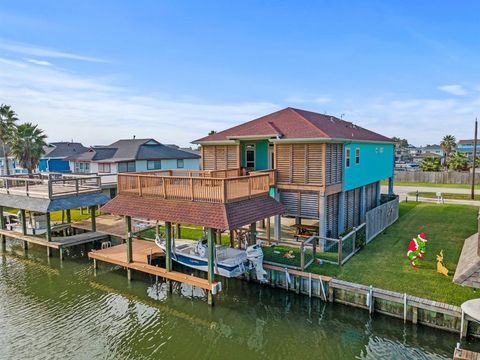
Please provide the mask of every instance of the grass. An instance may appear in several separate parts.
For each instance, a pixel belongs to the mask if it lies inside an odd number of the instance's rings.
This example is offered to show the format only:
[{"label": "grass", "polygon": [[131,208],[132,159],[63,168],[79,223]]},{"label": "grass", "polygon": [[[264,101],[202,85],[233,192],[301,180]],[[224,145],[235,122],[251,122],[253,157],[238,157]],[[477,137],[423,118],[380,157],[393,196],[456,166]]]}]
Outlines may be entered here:
[{"label": "grass", "polygon": [[[400,219],[364,248],[342,267],[315,265],[308,269],[312,272],[334,276],[344,280],[377,287],[443,302],[458,305],[469,299],[480,297],[480,293],[471,288],[459,286],[451,282],[463,245],[464,239],[477,232],[476,218],[478,211],[477,207],[462,205],[442,205],[422,203],[400,203]],[[406,255],[408,242],[420,232],[425,232],[428,240],[425,260],[421,269],[412,268]],[[444,255],[444,264],[450,271],[448,278],[436,272],[436,255],[443,249]]]},{"label": "grass", "polygon": [[[467,200],[471,200],[471,194],[466,194],[446,193],[442,193],[443,198],[446,199]],[[435,198],[436,200],[436,192],[419,192],[419,197],[428,198]],[[409,192],[408,196],[416,197],[416,192]],[[475,200],[480,200],[480,194],[475,194],[474,199]]]},{"label": "grass", "polygon": [[[396,186],[401,186],[422,187],[437,187],[452,188],[471,189],[471,185],[469,184],[457,184],[435,183],[416,182],[400,181],[395,181],[394,184]],[[388,181],[383,181],[382,180],[381,185],[388,185]],[[478,185],[476,185],[477,189]]]},{"label": "grass", "polygon": [[[90,214],[89,211],[85,209],[82,213],[79,209],[71,209],[70,214],[71,212],[71,220],[74,221],[86,220],[90,218]],[[62,211],[54,211],[56,212],[51,212],[51,221],[62,221]],[[5,211],[9,212],[13,214],[17,214],[19,210],[20,209],[12,208],[5,208]],[[65,216],[64,220],[66,221],[66,211],[64,216]],[[97,215],[98,217],[99,213],[97,210]]]},{"label": "grass", "polygon": [[[301,264],[301,259],[300,248],[278,245],[271,246],[266,246],[262,247],[263,252],[264,256],[264,261],[267,261],[285,265],[292,266],[300,268]],[[312,259],[313,255],[311,250],[306,249],[305,254],[305,264]],[[292,251],[293,258],[285,258],[284,256],[288,251]]]},{"label": "grass", "polygon": [[[204,235],[202,227],[193,225],[181,225],[181,238],[183,239],[200,240]],[[156,232],[155,227],[150,228],[140,231],[137,235],[140,237],[148,239],[154,239]],[[230,245],[230,239],[228,234],[222,234],[222,244],[226,245]],[[160,225],[160,233],[165,233],[165,227]]]}]

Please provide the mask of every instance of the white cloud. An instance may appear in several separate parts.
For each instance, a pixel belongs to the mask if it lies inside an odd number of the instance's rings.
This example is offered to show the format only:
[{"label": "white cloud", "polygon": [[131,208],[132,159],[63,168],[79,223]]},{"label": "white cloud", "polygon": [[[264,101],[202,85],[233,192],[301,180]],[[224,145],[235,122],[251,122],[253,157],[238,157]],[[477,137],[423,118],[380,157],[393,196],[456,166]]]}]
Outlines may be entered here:
[{"label": "white cloud", "polygon": [[27,62],[37,65],[44,66],[52,66],[53,64],[47,61],[34,59],[26,59]]},{"label": "white cloud", "polygon": [[333,100],[328,96],[312,96],[308,97],[296,96],[291,96],[287,98],[284,100],[288,103],[297,103],[302,104],[306,103],[315,104],[326,104],[331,102]]},{"label": "white cloud", "polygon": [[453,95],[459,96],[463,96],[468,94],[468,91],[461,85],[456,84],[452,84],[450,85],[444,85],[439,87],[440,90]]},{"label": "white cloud", "polygon": [[385,99],[375,100],[370,103],[366,102],[351,111],[345,111],[347,119],[367,128],[390,137],[395,136],[406,138],[415,145],[421,145],[439,143],[444,135],[453,134],[458,140],[464,138],[473,138],[474,122],[480,103],[480,98],[473,99],[467,98],[457,98],[455,99],[411,99],[401,100]]},{"label": "white cloud", "polygon": [[21,43],[12,42],[0,41],[0,49],[6,50],[15,53],[33,56],[51,58],[58,58],[90,62],[101,62],[103,63],[108,61],[104,59],[82,55],[61,51],[45,48],[39,47],[32,45]]},{"label": "white cloud", "polygon": [[107,144],[120,138],[143,137],[153,137],[164,143],[176,143],[180,145],[186,145],[191,141],[206,135],[211,130],[221,130],[279,109],[278,105],[267,102],[250,102],[233,104],[207,103],[198,99],[174,99],[165,96],[139,95],[112,83],[110,79],[73,74],[53,67],[41,66],[26,62],[15,61],[0,58],[0,102],[12,105],[22,121],[36,122],[49,135],[49,141],[74,139],[82,142],[86,145]]}]

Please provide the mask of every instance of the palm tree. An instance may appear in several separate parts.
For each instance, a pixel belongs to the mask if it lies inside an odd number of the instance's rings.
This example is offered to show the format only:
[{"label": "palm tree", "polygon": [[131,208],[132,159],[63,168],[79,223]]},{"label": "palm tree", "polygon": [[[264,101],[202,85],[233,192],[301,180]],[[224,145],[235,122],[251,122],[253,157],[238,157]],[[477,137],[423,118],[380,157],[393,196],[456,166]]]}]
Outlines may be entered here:
[{"label": "palm tree", "polygon": [[445,135],[442,140],[440,144],[441,147],[445,154],[445,159],[448,160],[448,158],[451,152],[452,152],[456,145],[456,141],[455,136],[451,135]]},{"label": "palm tree", "polygon": [[31,123],[25,123],[18,126],[17,127],[11,140],[11,151],[22,167],[27,169],[30,176],[34,170],[35,170],[41,157],[44,153],[44,148],[46,144],[45,140],[47,137],[41,129]]},{"label": "palm tree", "polygon": [[9,105],[2,104],[0,107],[0,140],[2,143],[4,155],[4,160],[6,171],[6,175],[10,175],[10,169],[8,163],[8,146],[15,128],[16,124],[18,120],[17,115]]},{"label": "palm tree", "polygon": [[422,171],[431,171],[436,172],[440,170],[440,160],[434,157],[426,157],[421,161],[420,166]]},{"label": "palm tree", "polygon": [[460,171],[462,170],[466,170],[468,167],[469,162],[468,157],[465,153],[455,152],[449,157],[447,164],[449,169],[452,170]]}]

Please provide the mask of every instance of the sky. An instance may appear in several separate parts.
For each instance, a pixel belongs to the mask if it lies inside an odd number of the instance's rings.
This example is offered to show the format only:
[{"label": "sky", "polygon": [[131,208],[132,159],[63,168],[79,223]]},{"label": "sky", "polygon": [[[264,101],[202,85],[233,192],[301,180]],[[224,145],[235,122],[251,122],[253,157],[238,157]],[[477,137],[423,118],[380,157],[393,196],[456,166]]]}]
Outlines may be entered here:
[{"label": "sky", "polygon": [[75,140],[91,146],[109,144],[120,138],[154,138],[164,143],[174,143],[184,146],[214,130],[218,131],[289,106],[334,115],[384,135],[406,138],[414,145],[438,143],[445,134],[453,134],[459,139],[473,137],[474,118],[480,115],[480,1],[252,1],[162,1],[158,0],[0,1],[0,103],[11,104],[21,120],[36,123],[47,133],[49,141]]}]

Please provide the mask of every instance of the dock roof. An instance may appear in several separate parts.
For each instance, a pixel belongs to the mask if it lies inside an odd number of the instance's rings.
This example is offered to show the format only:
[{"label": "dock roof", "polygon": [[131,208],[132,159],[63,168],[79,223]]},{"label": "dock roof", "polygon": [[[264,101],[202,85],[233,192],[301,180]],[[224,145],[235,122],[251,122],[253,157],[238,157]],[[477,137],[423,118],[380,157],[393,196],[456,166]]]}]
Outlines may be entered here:
[{"label": "dock roof", "polygon": [[284,109],[225,130],[194,141],[193,143],[201,143],[218,142],[253,137],[275,138],[285,140],[312,139],[329,139],[349,141],[364,141],[394,143],[391,139],[352,123],[327,114],[321,114],[309,111],[289,107]]},{"label": "dock roof", "polygon": [[183,224],[190,224],[224,230],[233,230],[252,223],[272,216],[279,215],[284,213],[284,206],[268,195],[260,196],[231,203],[220,203],[198,202],[138,196],[134,195],[120,194],[99,210],[116,215],[127,216],[144,219],[153,220],[166,221]]}]

